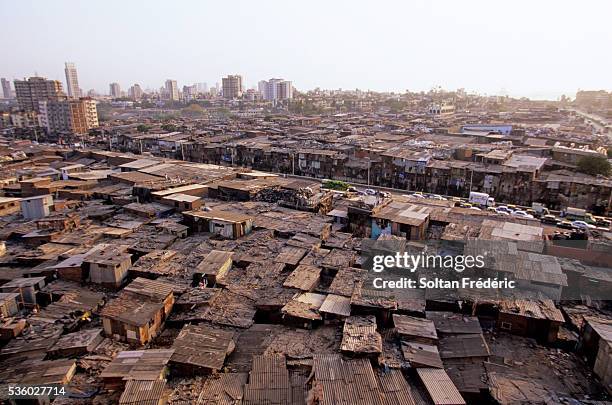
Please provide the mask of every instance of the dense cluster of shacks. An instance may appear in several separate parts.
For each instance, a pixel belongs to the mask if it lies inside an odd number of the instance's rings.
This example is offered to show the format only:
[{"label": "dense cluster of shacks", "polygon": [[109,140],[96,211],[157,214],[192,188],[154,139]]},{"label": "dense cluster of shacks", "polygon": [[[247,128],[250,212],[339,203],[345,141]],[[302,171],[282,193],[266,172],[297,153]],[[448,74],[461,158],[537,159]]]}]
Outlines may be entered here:
[{"label": "dense cluster of shacks", "polygon": [[[602,291],[612,289],[610,234],[586,242],[582,248],[548,245],[551,231],[534,221],[456,207],[452,201],[425,200],[401,195],[362,195],[325,190],[315,181],[248,169],[97,150],[73,150],[6,141],[2,147],[0,218],[0,340],[0,395],[7,399],[6,384],[66,384],[71,395],[54,400],[60,404],[431,404],[602,403],[612,391],[612,322],[606,302],[586,296],[561,303],[568,285],[597,284]],[[415,249],[423,239],[502,241],[507,248],[497,250],[494,272],[543,289],[550,298],[520,299],[476,298],[459,302],[436,293],[419,295],[375,289],[363,264],[363,248],[370,240],[392,240]],[[522,344],[537,355],[518,361]]]},{"label": "dense cluster of shacks", "polygon": [[605,156],[605,148],[611,146],[608,138],[594,135],[570,110],[532,106],[524,108],[519,104],[503,114],[489,111],[462,113],[434,117],[422,114],[343,113],[334,115],[301,117],[292,115],[270,116],[259,118],[236,118],[229,120],[176,120],[176,132],[166,132],[153,120],[147,133],[137,132],[138,121],[120,120],[106,125],[97,140],[100,147],[135,153],[148,152],[160,156],[210,164],[241,166],[263,171],[337,180],[446,195],[468,196],[469,191],[485,192],[498,200],[513,204],[530,205],[532,201],[538,201],[553,209],[559,210],[569,206],[581,208],[603,215],[610,212],[612,185],[609,179],[586,175],[575,171],[581,158]]}]

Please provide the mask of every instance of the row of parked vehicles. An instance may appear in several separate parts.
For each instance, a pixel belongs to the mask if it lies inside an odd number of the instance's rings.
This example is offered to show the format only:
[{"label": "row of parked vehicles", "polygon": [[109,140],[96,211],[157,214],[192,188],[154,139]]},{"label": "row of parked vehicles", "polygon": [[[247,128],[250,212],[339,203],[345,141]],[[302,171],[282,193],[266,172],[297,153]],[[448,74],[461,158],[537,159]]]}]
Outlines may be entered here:
[{"label": "row of parked vehicles", "polygon": [[582,230],[587,230],[598,229],[604,231],[609,231],[612,225],[612,221],[604,217],[595,216],[583,209],[573,208],[568,208],[561,212],[559,217],[552,214],[550,210],[544,205],[540,203],[533,203],[531,208],[518,207],[510,204],[504,205],[496,205],[495,200],[486,193],[474,192],[470,192],[468,200],[457,197],[451,197],[447,198],[436,194],[425,194],[417,192],[410,195],[411,197],[432,199],[437,200],[448,200],[455,201],[456,205],[462,207],[480,211],[485,210],[501,215],[513,216],[528,219],[539,219],[541,223],[556,226],[563,229]]}]

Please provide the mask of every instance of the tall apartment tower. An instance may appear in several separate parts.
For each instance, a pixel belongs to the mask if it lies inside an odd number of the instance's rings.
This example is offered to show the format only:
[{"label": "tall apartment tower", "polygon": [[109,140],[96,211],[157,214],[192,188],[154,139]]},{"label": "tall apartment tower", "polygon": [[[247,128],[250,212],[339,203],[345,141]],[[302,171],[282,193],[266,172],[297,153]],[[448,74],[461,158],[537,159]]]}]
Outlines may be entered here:
[{"label": "tall apartment tower", "polygon": [[293,98],[293,88],[292,83],[293,82],[284,80],[278,84],[278,97],[279,99],[288,100]]},{"label": "tall apartment tower", "polygon": [[135,101],[139,100],[142,98],[143,94],[142,87],[138,84],[134,84],[128,91],[128,96],[134,100]]},{"label": "tall apartment tower", "polygon": [[90,98],[82,98],[78,99],[65,99],[57,101],[51,100],[39,102],[39,120],[41,125],[47,128],[47,131],[51,133],[59,133],[66,132],[78,134],[86,134],[88,130],[99,126],[96,102]]},{"label": "tall apartment tower", "polygon": [[229,75],[222,79],[222,88],[223,98],[228,99],[232,99],[241,98],[243,90],[242,81],[242,76],[238,75]]},{"label": "tall apartment tower", "polygon": [[4,78],[1,78],[0,80],[4,99],[10,99],[11,97],[11,88],[10,81]]},{"label": "tall apartment tower", "polygon": [[109,88],[109,93],[112,98],[120,98],[121,96],[121,91],[120,86],[118,83],[114,82],[115,83],[110,83]]},{"label": "tall apartment tower", "polygon": [[293,99],[293,91],[292,82],[282,79],[273,78],[266,81],[260,81],[258,85],[258,89],[262,95],[265,100],[276,100]]},{"label": "tall apartment tower", "polygon": [[65,62],[65,73],[67,86],[68,96],[71,98],[78,98],[82,96],[81,88],[79,88],[77,72],[75,64],[70,62]]},{"label": "tall apartment tower", "polygon": [[19,108],[26,111],[38,111],[39,107],[39,101],[52,100],[58,100],[65,97],[62,89],[62,85],[60,81],[52,80],[48,80],[42,77],[32,77],[22,80],[15,80],[14,83],[17,100]]},{"label": "tall apartment tower", "polygon": [[177,82],[176,80],[167,79],[165,83],[165,88],[168,99],[174,101],[178,101],[179,99],[179,94]]}]

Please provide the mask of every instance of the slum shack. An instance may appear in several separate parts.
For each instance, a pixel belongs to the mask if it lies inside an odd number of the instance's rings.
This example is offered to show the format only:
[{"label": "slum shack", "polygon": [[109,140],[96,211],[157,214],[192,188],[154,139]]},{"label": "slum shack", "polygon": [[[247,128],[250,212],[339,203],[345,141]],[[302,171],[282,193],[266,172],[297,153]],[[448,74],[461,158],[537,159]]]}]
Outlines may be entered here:
[{"label": "slum shack", "polygon": [[371,316],[351,316],[346,318],[343,329],[343,335],[340,349],[342,353],[351,355],[371,357],[375,359],[382,353],[382,337],[377,331],[376,317]]},{"label": "slum shack", "polygon": [[317,267],[308,265],[299,265],[286,279],[282,286],[289,288],[295,288],[304,291],[313,291],[317,284],[318,284],[321,271],[321,269]]},{"label": "slum shack", "polygon": [[142,381],[153,381],[165,379],[168,373],[167,365],[173,353],[173,349],[150,349],[148,350],[124,351],[119,352],[115,358],[107,365],[100,375],[105,388],[112,390],[120,389],[125,386],[126,382],[131,380]]},{"label": "slum shack", "polygon": [[585,355],[588,365],[593,368],[594,373],[599,377],[608,393],[612,395],[612,321],[593,317],[585,317],[580,340],[579,349]]},{"label": "slum shack", "polygon": [[235,212],[223,211],[216,209],[212,209],[209,211],[185,211],[182,213],[185,224],[190,228],[192,232],[206,232],[216,234],[229,239],[236,239],[250,233],[253,226],[253,219],[251,216]]},{"label": "slum shack", "polygon": [[497,327],[502,330],[518,335],[534,338],[541,342],[548,343],[554,343],[557,339],[560,327],[565,322],[563,315],[560,310],[556,308],[552,300],[504,300],[499,303],[499,312],[497,322]]},{"label": "slum shack", "polygon": [[403,237],[410,240],[420,240],[425,238],[425,234],[429,224],[429,215],[427,207],[411,204],[393,201],[372,215],[372,232],[371,237],[376,239],[381,234],[389,234]]},{"label": "slum shack", "polygon": [[244,387],[248,379],[248,373],[222,373],[206,379],[203,387],[198,397],[199,404],[240,404],[242,400],[244,392]]},{"label": "slum shack", "polygon": [[47,352],[47,356],[50,358],[67,357],[73,357],[86,354],[91,352],[103,341],[102,329],[98,328],[94,329],[79,331],[71,333],[61,336],[59,340]]},{"label": "slum shack", "polygon": [[119,405],[132,405],[136,404],[147,405],[166,405],[168,398],[168,392],[166,392],[166,380],[143,381],[139,380],[129,380],[125,385],[124,391],[119,399]]},{"label": "slum shack", "polygon": [[431,401],[435,405],[466,405],[465,401],[448,375],[443,369],[433,368],[419,368],[417,371],[418,376],[423,384]]},{"label": "slum shack", "polygon": [[5,293],[17,293],[19,296],[18,301],[20,306],[31,308],[37,306],[37,292],[41,290],[45,285],[45,277],[33,277],[27,278],[19,277],[0,286],[0,292]]},{"label": "slum shack", "polygon": [[280,263],[284,264],[286,269],[293,270],[297,267],[302,258],[307,254],[308,250],[302,248],[291,246],[284,246],[281,250],[276,258],[274,259],[275,263]]},{"label": "slum shack", "polygon": [[392,312],[396,311],[398,307],[396,298],[393,292],[387,290],[363,288],[363,282],[357,282],[355,286],[351,299],[351,307],[353,312],[366,315],[375,315],[379,325],[385,326],[390,323]]},{"label": "slum shack", "polygon": [[451,312],[437,311],[426,311],[426,318],[433,321],[438,334],[448,334],[452,335],[459,334],[482,334],[482,329],[480,323],[477,317],[471,317]]},{"label": "slum shack", "polygon": [[281,310],[284,323],[290,325],[304,328],[311,329],[322,322],[322,317],[319,310],[325,299],[325,295],[313,293],[303,293],[288,302]]},{"label": "slum shack", "polygon": [[431,345],[437,345],[438,338],[433,321],[425,319],[404,315],[393,314],[393,322],[398,336],[402,339],[414,342],[418,342]]},{"label": "slum shack", "polygon": [[175,339],[172,347],[174,352],[170,360],[172,370],[182,375],[190,375],[203,373],[208,374],[219,371],[223,368],[226,357],[232,353],[235,347],[234,338],[234,332],[228,330],[216,329],[208,326],[190,325],[185,325]]},{"label": "slum shack", "polygon": [[253,355],[252,369],[249,374],[249,382],[244,385],[244,397],[242,403],[244,405],[271,404],[305,404],[305,393],[304,388],[292,389],[292,380],[286,364],[286,360],[284,355]]},{"label": "slum shack", "polygon": [[110,245],[106,245],[100,249],[96,249],[85,257],[83,261],[85,267],[88,271],[90,282],[102,285],[109,288],[117,288],[121,286],[127,276],[129,267],[131,266],[131,255],[126,252],[127,247],[123,246]]},{"label": "slum shack", "polygon": [[320,308],[319,311],[323,316],[325,323],[332,323],[336,321],[343,322],[347,317],[351,315],[351,301],[349,297],[331,294],[328,294]]},{"label": "slum shack", "polygon": [[194,284],[197,285],[202,282],[207,286],[213,287],[227,275],[232,266],[233,261],[232,260],[233,253],[225,251],[213,250],[197,265],[193,278]]},{"label": "slum shack", "polygon": [[444,366],[437,347],[436,345],[427,344],[419,342],[405,341],[401,341],[401,348],[404,360],[408,362],[411,368],[443,368]]},{"label": "slum shack", "polygon": [[204,204],[203,200],[199,197],[180,193],[164,196],[161,203],[172,207],[178,212],[197,210],[201,208]]},{"label": "slum shack", "polygon": [[20,299],[19,301],[20,294],[16,292],[12,293],[0,293],[0,318],[7,318],[13,316],[19,312],[19,305]]},{"label": "slum shack", "polygon": [[105,335],[114,339],[140,345],[146,344],[160,332],[166,319],[171,312],[174,302],[173,285],[162,281],[137,278],[122,290],[118,297],[108,303],[102,310],[100,314],[102,318]]},{"label": "slum shack", "polygon": [[456,335],[444,336],[439,340],[439,350],[440,356],[445,363],[450,362],[460,362],[481,363],[489,360],[490,352],[482,334],[460,334]]}]

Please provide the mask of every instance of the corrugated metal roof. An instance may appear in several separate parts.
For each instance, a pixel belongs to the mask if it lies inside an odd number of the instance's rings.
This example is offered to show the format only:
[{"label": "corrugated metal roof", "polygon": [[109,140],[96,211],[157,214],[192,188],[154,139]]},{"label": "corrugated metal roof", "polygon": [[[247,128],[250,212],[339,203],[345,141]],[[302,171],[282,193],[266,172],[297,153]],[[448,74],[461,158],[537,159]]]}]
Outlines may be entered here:
[{"label": "corrugated metal roof", "polygon": [[124,391],[121,396],[119,402],[120,405],[159,405],[165,403],[163,399],[166,382],[165,380],[146,381],[130,380],[126,384]]},{"label": "corrugated metal roof", "polygon": [[318,311],[322,313],[326,313],[343,316],[350,316],[351,312],[351,308],[350,304],[351,300],[350,298],[338,295],[330,294],[325,298],[325,300]]},{"label": "corrugated metal roof", "polygon": [[360,353],[382,353],[382,337],[377,331],[376,317],[372,315],[369,316],[355,316],[346,318],[343,330],[343,336],[341,344],[341,351],[345,352]]},{"label": "corrugated metal roof", "polygon": [[244,387],[248,378],[248,373],[222,373],[207,379],[200,394],[196,403],[198,405],[233,405],[241,403],[244,393]]},{"label": "corrugated metal roof", "polygon": [[465,401],[447,374],[443,369],[431,368],[418,368],[417,372],[426,389],[435,405],[466,405]]},{"label": "corrugated metal roof", "polygon": [[317,267],[308,265],[300,265],[288,276],[283,284],[284,287],[292,288],[296,288],[305,291],[309,291],[313,289],[316,285],[319,280],[321,269]]},{"label": "corrugated metal roof", "polygon": [[196,366],[212,370],[219,370],[223,367],[226,356],[234,350],[234,344],[233,340],[234,334],[232,331],[211,328],[206,326],[186,325],[175,339],[173,346],[174,352],[170,361],[174,363]]}]

